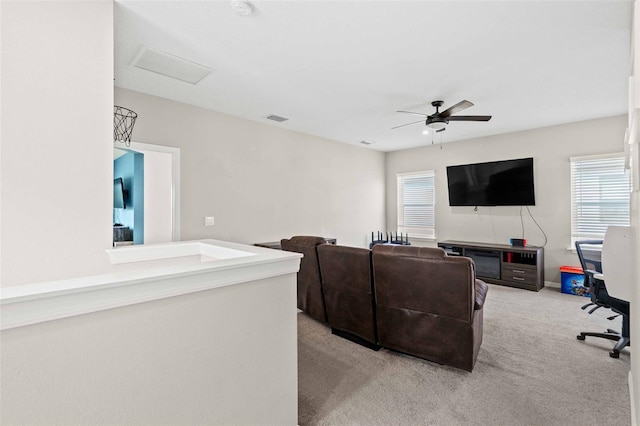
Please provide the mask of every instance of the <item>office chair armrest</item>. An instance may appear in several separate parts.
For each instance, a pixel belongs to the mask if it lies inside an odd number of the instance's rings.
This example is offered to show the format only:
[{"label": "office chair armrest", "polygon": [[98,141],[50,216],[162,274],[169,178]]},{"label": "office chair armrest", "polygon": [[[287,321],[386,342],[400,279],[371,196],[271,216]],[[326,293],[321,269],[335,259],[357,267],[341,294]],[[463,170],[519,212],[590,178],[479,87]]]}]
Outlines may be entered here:
[{"label": "office chair armrest", "polygon": [[592,270],[583,270],[584,276],[584,287],[590,288],[595,282],[594,274],[600,273],[598,271]]}]

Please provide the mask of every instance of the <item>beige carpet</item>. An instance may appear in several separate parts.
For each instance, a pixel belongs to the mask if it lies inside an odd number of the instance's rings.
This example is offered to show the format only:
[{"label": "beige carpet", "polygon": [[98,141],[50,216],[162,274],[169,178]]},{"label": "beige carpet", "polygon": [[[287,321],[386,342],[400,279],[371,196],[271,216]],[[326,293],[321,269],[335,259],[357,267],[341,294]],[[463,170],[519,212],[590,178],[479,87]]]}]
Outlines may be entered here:
[{"label": "beige carpet", "polygon": [[630,366],[629,348],[625,349],[619,359],[610,358],[608,353],[614,342],[593,338],[578,342],[575,336],[581,331],[600,331],[606,327],[620,329],[620,317],[610,322],[606,318],[611,312],[602,308],[590,316],[579,308],[589,299],[560,293],[560,289],[546,288],[537,293],[490,284],[484,315],[484,339],[474,371],[470,373],[383,349],[375,352],[331,334],[330,329],[302,313],[298,313],[299,399],[299,425],[626,425],[630,424],[630,409],[627,377]]}]

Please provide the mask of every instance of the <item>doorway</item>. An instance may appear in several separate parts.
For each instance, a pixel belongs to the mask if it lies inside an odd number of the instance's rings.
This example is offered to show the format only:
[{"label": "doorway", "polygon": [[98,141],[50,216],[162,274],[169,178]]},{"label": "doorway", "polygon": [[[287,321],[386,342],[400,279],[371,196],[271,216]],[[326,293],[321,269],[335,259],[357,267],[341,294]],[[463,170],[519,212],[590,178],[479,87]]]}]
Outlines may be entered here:
[{"label": "doorway", "polygon": [[[131,228],[134,244],[148,244],[172,242],[180,240],[180,148],[159,145],[131,142],[130,146],[126,148],[118,144],[114,144],[114,167],[120,156],[125,155],[133,155],[137,160],[136,164],[137,174],[126,179],[128,188],[124,190],[134,189],[137,199],[137,212],[134,206],[127,214],[136,216],[135,227]],[[118,222],[117,218],[126,217],[125,210],[114,208],[114,224]],[[123,242],[115,243],[117,230],[114,225],[114,245],[121,245]]]}]

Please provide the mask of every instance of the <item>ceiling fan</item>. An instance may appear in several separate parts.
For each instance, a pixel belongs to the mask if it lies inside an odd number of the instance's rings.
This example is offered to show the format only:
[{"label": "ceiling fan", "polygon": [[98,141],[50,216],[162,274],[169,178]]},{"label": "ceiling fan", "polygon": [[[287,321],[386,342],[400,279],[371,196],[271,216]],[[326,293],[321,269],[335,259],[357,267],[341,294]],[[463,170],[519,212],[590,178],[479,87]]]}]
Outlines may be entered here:
[{"label": "ceiling fan", "polygon": [[426,121],[425,119],[393,127],[393,129],[423,122],[431,129],[437,132],[441,132],[445,130],[447,124],[451,121],[489,121],[493,116],[453,116],[453,114],[475,105],[469,101],[464,100],[441,112],[438,109],[443,105],[443,101],[440,100],[431,102],[431,105],[436,108],[436,112],[431,115],[408,111],[396,111],[398,112],[418,115],[426,117]]}]

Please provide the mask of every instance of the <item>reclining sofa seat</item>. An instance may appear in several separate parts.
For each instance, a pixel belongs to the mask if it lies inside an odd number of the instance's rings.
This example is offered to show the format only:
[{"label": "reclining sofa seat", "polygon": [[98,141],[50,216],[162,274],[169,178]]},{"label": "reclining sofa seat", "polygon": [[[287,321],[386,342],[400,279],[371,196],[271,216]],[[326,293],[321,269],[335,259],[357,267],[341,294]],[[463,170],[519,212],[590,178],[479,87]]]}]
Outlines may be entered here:
[{"label": "reclining sofa seat", "polygon": [[483,326],[483,306],[488,287],[486,283],[475,278],[475,267],[471,258],[447,256],[443,249],[411,246],[377,245],[373,247],[373,262],[376,302],[376,316],[379,344],[384,347],[439,363],[466,370],[472,371],[482,342]]},{"label": "reclining sofa seat", "polygon": [[290,239],[281,239],[281,246],[282,250],[302,253],[303,257],[300,264],[300,268],[297,274],[297,307],[315,319],[324,323],[327,322],[326,308],[322,288],[321,278],[317,252],[317,246],[326,243],[325,239],[321,237],[311,236],[295,236]]},{"label": "reclining sofa seat", "polygon": [[322,286],[326,308],[328,322],[334,334],[350,340],[374,350],[378,350],[375,317],[375,307],[373,289],[373,277],[371,253],[369,249],[328,244],[317,246],[322,282]]}]

